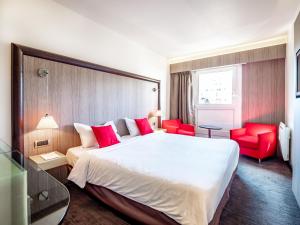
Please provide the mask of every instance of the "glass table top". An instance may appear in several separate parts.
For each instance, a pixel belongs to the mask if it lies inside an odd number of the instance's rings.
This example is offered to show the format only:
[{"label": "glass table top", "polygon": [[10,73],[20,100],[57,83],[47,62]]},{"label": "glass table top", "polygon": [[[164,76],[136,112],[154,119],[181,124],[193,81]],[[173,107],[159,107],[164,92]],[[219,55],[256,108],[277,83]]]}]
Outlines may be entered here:
[{"label": "glass table top", "polygon": [[211,125],[199,125],[199,128],[207,129],[216,130],[221,130],[222,128],[217,126]]},{"label": "glass table top", "polygon": [[61,183],[45,171],[38,168],[29,160],[25,158],[19,151],[8,151],[10,150],[9,146],[5,146],[0,140],[0,199],[1,203],[0,210],[0,218],[6,218],[5,224],[10,225],[25,225],[29,224],[40,225],[55,225],[60,224],[66,213],[69,205],[70,198],[68,189]]}]

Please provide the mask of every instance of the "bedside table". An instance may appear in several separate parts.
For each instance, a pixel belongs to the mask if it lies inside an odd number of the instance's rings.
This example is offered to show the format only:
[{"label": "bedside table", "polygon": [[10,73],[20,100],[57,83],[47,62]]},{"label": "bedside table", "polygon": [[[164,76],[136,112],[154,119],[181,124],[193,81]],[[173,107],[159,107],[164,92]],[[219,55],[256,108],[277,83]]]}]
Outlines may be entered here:
[{"label": "bedside table", "polygon": [[47,160],[43,159],[40,155],[36,155],[32,156],[29,157],[33,164],[37,170],[44,170],[50,174],[58,180],[63,183],[65,183],[67,182],[67,178],[66,180],[68,174],[67,167],[67,159],[65,155],[59,152],[55,151],[54,152],[60,157],[53,159]]},{"label": "bedside table", "polygon": [[65,165],[67,165],[67,159],[65,155],[59,152],[55,151],[54,151],[58,156],[59,154],[59,158],[58,158],[47,160],[44,159],[39,155],[30,156],[29,158],[35,163],[37,167],[43,170],[47,170],[58,167]]},{"label": "bedside table", "polygon": [[167,129],[161,128],[156,128],[155,130],[154,128],[154,133],[166,133],[167,131]]}]

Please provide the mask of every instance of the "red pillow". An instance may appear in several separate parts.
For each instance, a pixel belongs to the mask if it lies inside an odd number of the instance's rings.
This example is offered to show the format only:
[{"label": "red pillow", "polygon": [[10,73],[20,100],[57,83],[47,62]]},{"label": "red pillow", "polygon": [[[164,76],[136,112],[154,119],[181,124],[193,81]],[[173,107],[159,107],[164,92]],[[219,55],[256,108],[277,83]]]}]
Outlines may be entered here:
[{"label": "red pillow", "polygon": [[92,129],[98,143],[100,147],[100,148],[110,146],[115,144],[120,143],[116,136],[116,135],[111,125],[107,126],[91,126]]},{"label": "red pillow", "polygon": [[153,131],[151,127],[147,118],[142,118],[144,119],[135,119],[135,121],[139,130],[141,134],[141,135],[145,135],[151,133],[153,133]]}]

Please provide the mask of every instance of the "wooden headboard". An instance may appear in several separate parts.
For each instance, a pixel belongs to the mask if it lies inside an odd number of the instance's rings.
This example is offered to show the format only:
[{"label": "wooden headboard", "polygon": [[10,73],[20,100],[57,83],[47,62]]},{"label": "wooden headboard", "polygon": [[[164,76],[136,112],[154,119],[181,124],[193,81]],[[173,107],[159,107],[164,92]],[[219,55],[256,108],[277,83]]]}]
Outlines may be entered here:
[{"label": "wooden headboard", "polygon": [[[80,145],[80,139],[73,126],[74,121],[92,125],[101,124],[109,120],[114,120],[117,125],[118,131],[123,135],[128,133],[122,118],[127,117],[131,118],[146,117],[151,110],[160,109],[160,81],[155,79],[118,70],[47,52],[15,44],[12,44],[12,142],[13,148],[22,152],[26,157],[44,152],[55,150],[65,153],[68,148]],[[53,116],[58,124],[60,128],[51,130],[36,130],[36,126],[41,117],[47,113]],[[34,148],[34,140],[50,139],[50,144],[42,148]],[[49,71],[48,75],[44,77],[38,76],[38,69],[43,69]]]}]

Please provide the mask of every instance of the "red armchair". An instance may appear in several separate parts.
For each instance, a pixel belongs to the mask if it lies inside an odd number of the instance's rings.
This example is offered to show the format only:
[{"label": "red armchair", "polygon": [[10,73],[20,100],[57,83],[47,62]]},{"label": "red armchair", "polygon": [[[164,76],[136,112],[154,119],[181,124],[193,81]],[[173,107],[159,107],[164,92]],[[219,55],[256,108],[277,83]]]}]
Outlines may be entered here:
[{"label": "red armchair", "polygon": [[235,140],[239,144],[240,148],[240,153],[257,159],[261,162],[261,158],[262,159],[275,155],[277,144],[277,129],[276,125],[272,125],[252,123],[245,123],[244,128],[230,130],[230,139]]},{"label": "red armchair", "polygon": [[184,135],[195,136],[195,129],[193,125],[187,124],[182,124],[180,119],[175,119],[177,120],[162,120],[162,128],[163,128],[167,130],[167,133],[171,133]]}]

